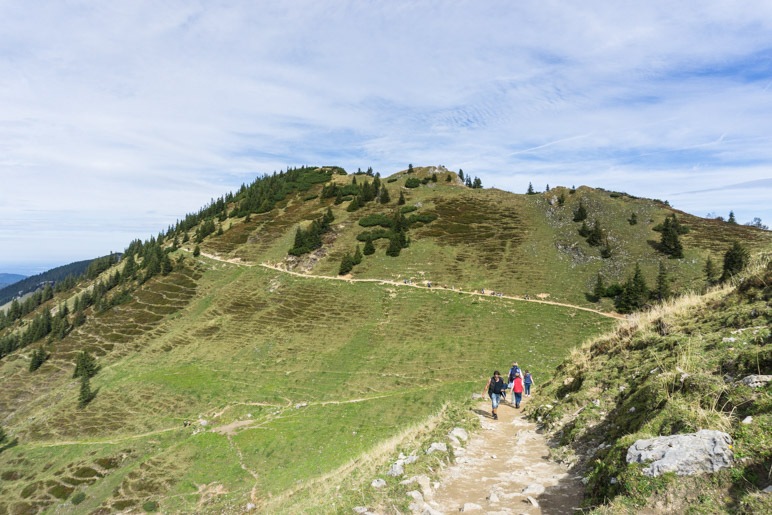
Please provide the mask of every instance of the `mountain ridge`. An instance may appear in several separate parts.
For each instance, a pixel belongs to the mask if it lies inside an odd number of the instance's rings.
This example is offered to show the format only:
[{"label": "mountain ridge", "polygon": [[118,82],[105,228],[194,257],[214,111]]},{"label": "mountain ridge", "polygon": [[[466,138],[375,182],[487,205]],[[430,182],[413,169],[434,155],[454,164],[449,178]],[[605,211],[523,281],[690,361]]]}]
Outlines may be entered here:
[{"label": "mountain ridge", "polygon": [[[469,391],[478,391],[492,367],[506,367],[514,356],[547,380],[571,348],[614,327],[612,299],[593,300],[588,296],[599,271],[620,282],[641,262],[651,285],[660,261],[667,262],[674,290],[704,289],[703,269],[707,255],[719,260],[731,241],[740,237],[755,253],[770,246],[769,234],[753,229],[677,215],[690,229],[683,237],[685,258],[670,260],[658,250],[656,226],[674,212],[662,202],[588,188],[562,188],[528,196],[464,186],[457,174],[438,167],[412,167],[382,179],[373,175],[344,175],[342,169],[309,167],[262,178],[216,200],[156,237],[131,243],[118,263],[104,263],[88,278],[53,296],[0,330],[0,343],[9,343],[0,360],[0,425],[15,443],[0,450],[0,470],[5,478],[0,505],[7,510],[107,511],[138,510],[242,512],[250,505],[268,511],[321,507],[324,513],[355,506],[365,497],[385,509],[408,509],[397,482],[386,475],[386,462],[397,452],[422,454],[431,439],[442,438],[452,426],[476,427],[469,413]],[[577,232],[581,223],[572,221],[581,202],[606,229],[612,254],[606,259]],[[352,268],[349,281],[338,273],[343,259],[365,245],[368,233],[375,249]],[[418,463],[411,472],[432,474],[453,458],[448,453]],[[73,378],[84,351],[98,361],[90,376]],[[376,177],[389,193],[389,202],[370,197]],[[390,486],[382,495],[368,487],[374,476],[386,479]],[[318,246],[298,255],[289,254],[304,238]],[[387,255],[394,239],[400,247],[397,257]],[[323,232],[327,211],[334,217]],[[361,206],[349,210],[360,195]],[[636,212],[639,224],[627,221]]]}]

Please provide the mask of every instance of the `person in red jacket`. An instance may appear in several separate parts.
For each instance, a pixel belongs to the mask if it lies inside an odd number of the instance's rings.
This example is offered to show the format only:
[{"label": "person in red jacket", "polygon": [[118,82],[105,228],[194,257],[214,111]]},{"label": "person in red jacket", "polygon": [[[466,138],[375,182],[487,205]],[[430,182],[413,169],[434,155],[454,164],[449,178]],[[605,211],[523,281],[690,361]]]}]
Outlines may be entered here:
[{"label": "person in red jacket", "polygon": [[515,402],[515,408],[519,408],[522,399],[523,389],[523,384],[522,377],[518,375],[514,378],[513,385],[512,389]]}]

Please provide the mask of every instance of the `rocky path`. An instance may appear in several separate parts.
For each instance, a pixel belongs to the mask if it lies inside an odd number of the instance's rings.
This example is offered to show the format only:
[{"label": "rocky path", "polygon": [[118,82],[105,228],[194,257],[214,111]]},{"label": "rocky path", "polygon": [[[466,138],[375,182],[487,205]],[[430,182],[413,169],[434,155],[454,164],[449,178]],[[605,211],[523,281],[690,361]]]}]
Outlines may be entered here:
[{"label": "rocky path", "polygon": [[486,400],[475,410],[482,421],[482,430],[472,436],[465,448],[456,450],[457,462],[446,470],[441,481],[428,504],[437,513],[473,512],[495,514],[571,514],[580,506],[583,485],[578,478],[572,477],[564,467],[548,459],[549,450],[546,439],[537,429],[536,425],[528,420],[510,404],[503,404],[498,408],[499,420],[493,420],[490,416],[490,403]]}]

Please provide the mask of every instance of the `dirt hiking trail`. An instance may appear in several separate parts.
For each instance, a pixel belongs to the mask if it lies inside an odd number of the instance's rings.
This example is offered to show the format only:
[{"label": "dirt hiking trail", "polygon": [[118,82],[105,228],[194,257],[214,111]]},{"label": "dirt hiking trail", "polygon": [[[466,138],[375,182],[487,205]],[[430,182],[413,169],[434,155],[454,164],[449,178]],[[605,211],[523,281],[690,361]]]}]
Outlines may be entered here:
[{"label": "dirt hiking trail", "polygon": [[456,452],[456,463],[444,471],[440,484],[429,505],[441,513],[469,512],[495,514],[571,514],[577,512],[581,502],[583,486],[580,480],[570,475],[567,468],[548,459],[549,449],[545,436],[537,430],[537,426],[524,417],[521,409],[515,409],[514,404],[502,403],[498,409],[498,420],[492,420],[490,413],[490,400],[484,399],[474,410],[481,419],[482,430],[473,434],[465,448]]}]

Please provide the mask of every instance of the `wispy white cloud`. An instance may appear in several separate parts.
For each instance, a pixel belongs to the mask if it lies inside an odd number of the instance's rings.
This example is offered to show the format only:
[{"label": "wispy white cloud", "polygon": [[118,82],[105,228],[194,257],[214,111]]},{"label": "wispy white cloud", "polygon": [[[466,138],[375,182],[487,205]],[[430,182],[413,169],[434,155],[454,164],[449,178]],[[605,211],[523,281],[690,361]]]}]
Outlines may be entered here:
[{"label": "wispy white cloud", "polygon": [[[0,5],[0,206],[0,271],[10,263],[33,262],[45,254],[53,264],[122,249],[131,239],[155,233],[189,211],[263,173],[298,164],[335,163],[351,169],[369,166],[387,174],[412,164],[443,164],[481,177],[484,184],[522,192],[528,185],[588,184],[671,201],[677,207],[699,214],[734,210],[740,220],[772,219],[767,181],[748,190],[728,187],[739,182],[762,181],[772,178],[772,3],[751,1],[739,8],[721,1],[691,5],[660,1],[631,4],[544,2],[395,2],[374,3],[301,0],[276,4],[240,1],[217,4],[203,1],[29,2],[10,0]],[[698,184],[706,192],[684,196]]]}]

